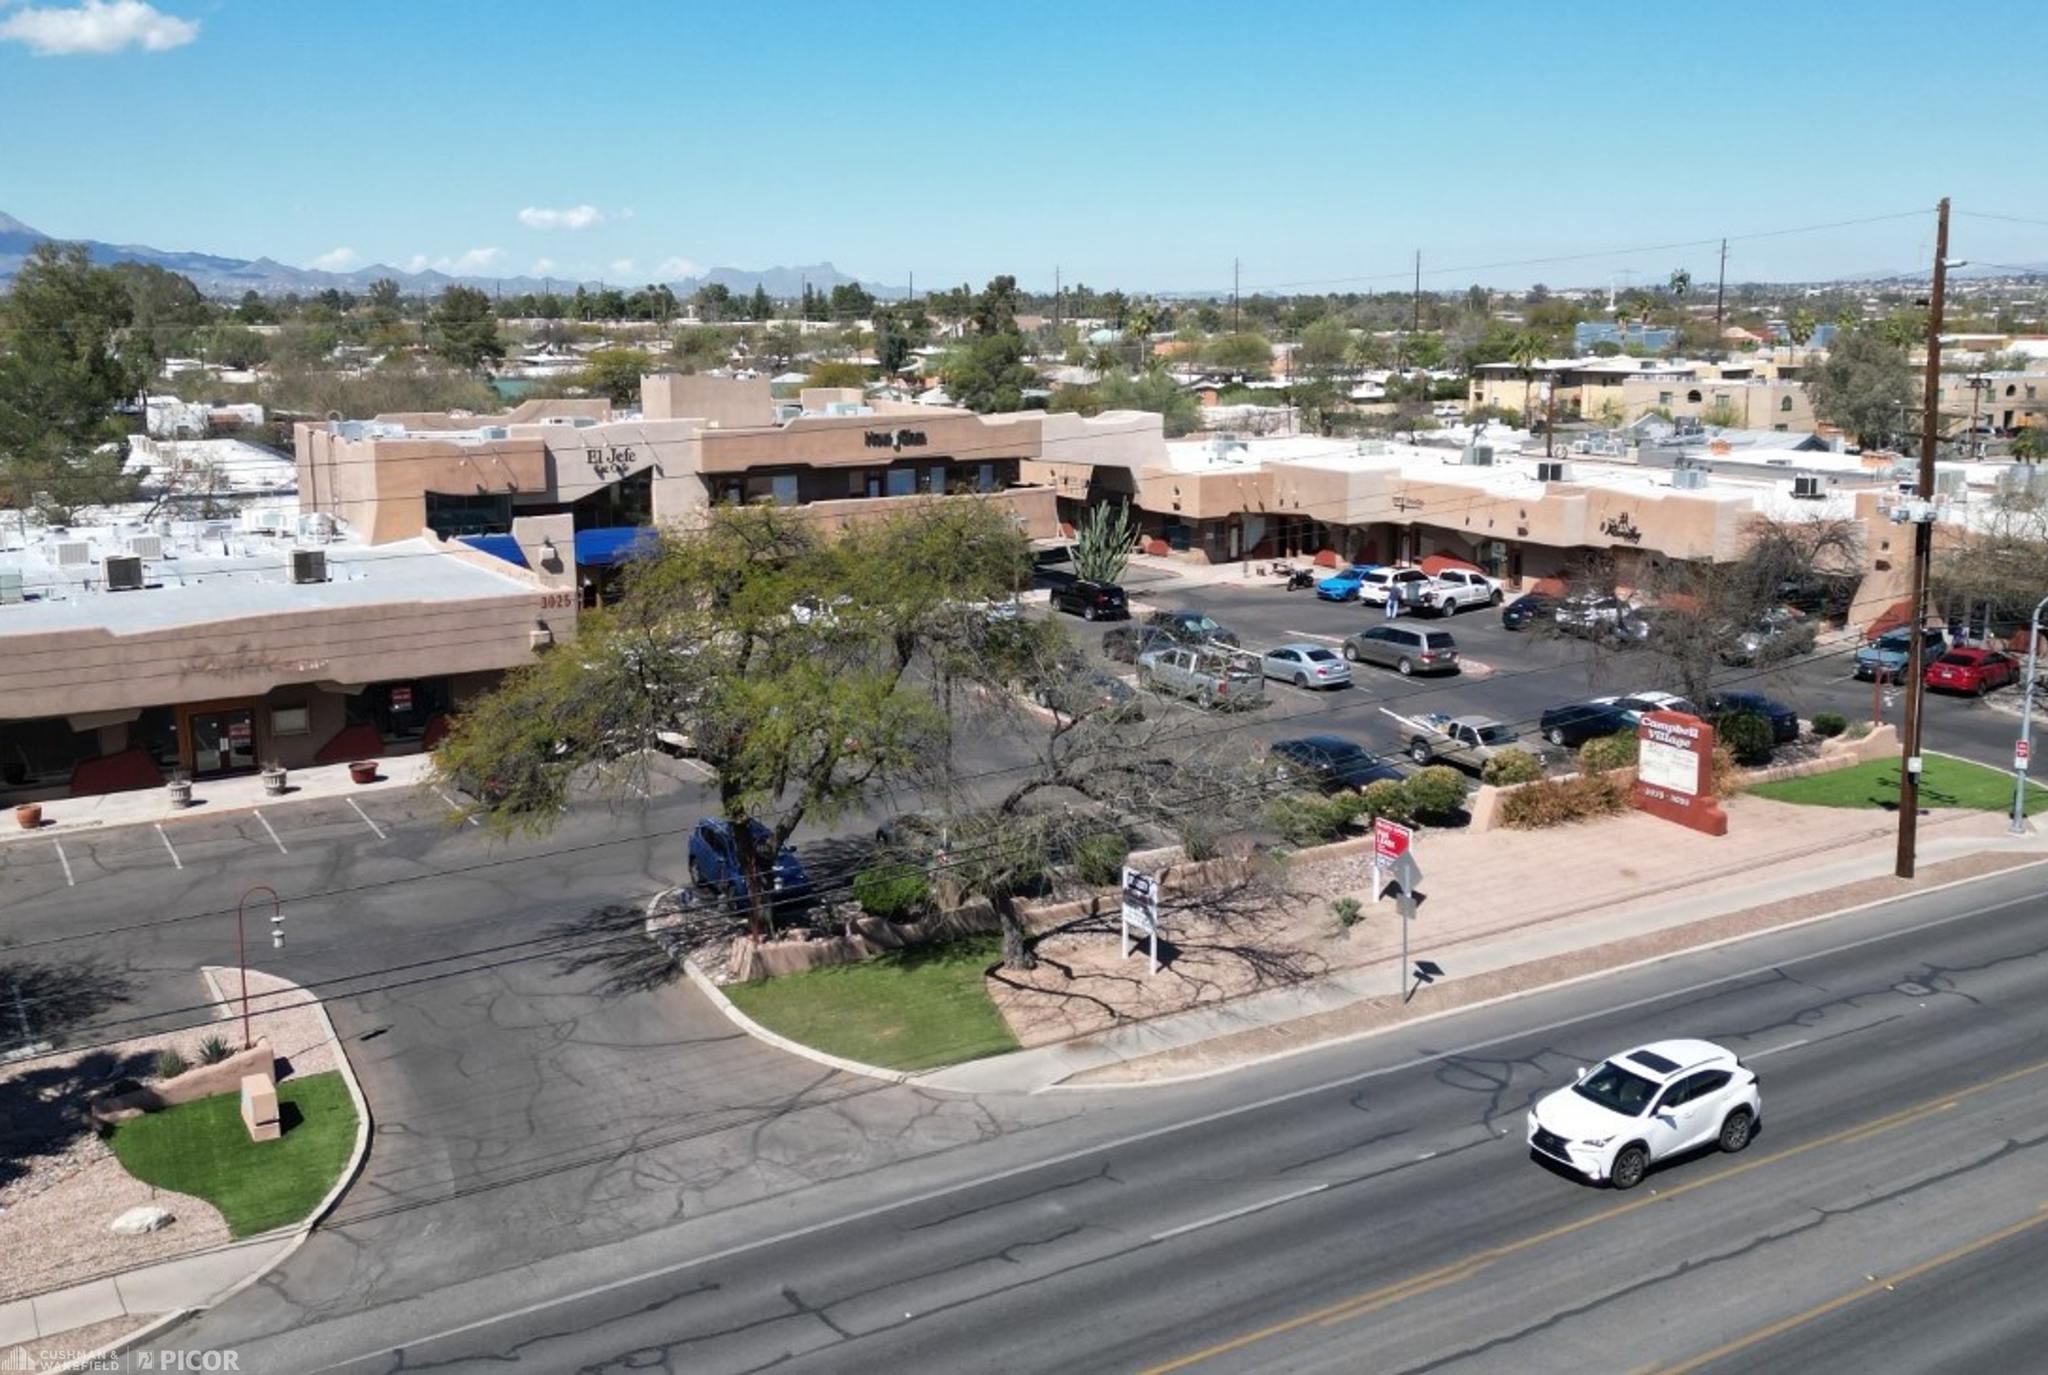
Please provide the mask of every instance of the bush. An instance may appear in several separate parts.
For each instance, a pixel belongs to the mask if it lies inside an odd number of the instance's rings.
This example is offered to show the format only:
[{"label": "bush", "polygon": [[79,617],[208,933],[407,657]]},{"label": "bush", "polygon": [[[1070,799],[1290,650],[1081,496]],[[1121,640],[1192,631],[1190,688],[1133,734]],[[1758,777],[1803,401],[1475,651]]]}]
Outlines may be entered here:
[{"label": "bush", "polygon": [[1131,848],[1128,838],[1114,832],[1099,832],[1083,838],[1078,847],[1074,862],[1078,876],[1086,884],[1097,887],[1121,885],[1123,876],[1123,869]]},{"label": "bush", "polygon": [[1331,905],[1332,914],[1340,927],[1347,929],[1353,926],[1362,918],[1362,903],[1356,896],[1345,896],[1334,900]]},{"label": "bush", "polygon": [[1405,822],[1413,818],[1415,810],[1408,781],[1382,779],[1369,784],[1358,793],[1355,816],[1378,818],[1384,817],[1394,821]]},{"label": "bush", "polygon": [[1626,731],[1589,740],[1578,747],[1577,760],[1582,775],[1603,775],[1617,769],[1635,766],[1638,756],[1638,736],[1632,731]]},{"label": "bush", "polygon": [[911,868],[893,867],[863,871],[855,876],[852,885],[852,894],[865,913],[883,920],[902,921],[924,910],[930,901],[930,883],[923,873]]},{"label": "bush", "polygon": [[1544,775],[1544,768],[1539,758],[1531,752],[1517,748],[1507,748],[1493,755],[1483,766],[1481,776],[1483,783],[1494,786],[1507,786],[1535,781]]},{"label": "bush", "polygon": [[1276,799],[1269,809],[1269,816],[1275,828],[1290,845],[1304,847],[1328,843],[1340,834],[1348,822],[1344,798],[1325,800],[1319,797],[1303,795],[1290,795]]},{"label": "bush", "polygon": [[1717,800],[1725,801],[1741,793],[1746,785],[1746,775],[1739,766],[1732,750],[1724,744],[1717,744],[1710,766],[1713,795]]},{"label": "bush", "polygon": [[216,1034],[207,1037],[201,1043],[198,1050],[199,1062],[204,1065],[213,1065],[225,1060],[232,1052],[228,1043],[221,1035]]},{"label": "bush", "polygon": [[1457,769],[1443,764],[1423,768],[1408,778],[1404,785],[1412,815],[1424,819],[1440,819],[1454,816],[1463,809],[1467,793],[1467,780]]},{"label": "bush", "polygon": [[1845,717],[1839,713],[1831,711],[1823,711],[1815,714],[1812,720],[1812,727],[1815,734],[1822,738],[1832,738],[1842,735],[1846,730],[1848,724]]},{"label": "bush", "polygon": [[189,1067],[183,1056],[174,1048],[167,1047],[158,1054],[155,1064],[155,1076],[161,1080],[173,1079],[185,1072]]},{"label": "bush", "polygon": [[1850,723],[1844,734],[1847,739],[1851,741],[1861,740],[1869,736],[1876,726],[1876,722],[1857,720]]},{"label": "bush", "polygon": [[1515,829],[1540,829],[1567,824],[1625,811],[1629,800],[1627,790],[1605,774],[1589,773],[1572,779],[1539,781],[1503,794],[1500,816],[1504,826]]},{"label": "bush", "polygon": [[1768,764],[1775,748],[1775,736],[1770,721],[1760,713],[1744,711],[1719,717],[1713,722],[1719,743],[1731,752],[1736,762],[1750,766]]}]

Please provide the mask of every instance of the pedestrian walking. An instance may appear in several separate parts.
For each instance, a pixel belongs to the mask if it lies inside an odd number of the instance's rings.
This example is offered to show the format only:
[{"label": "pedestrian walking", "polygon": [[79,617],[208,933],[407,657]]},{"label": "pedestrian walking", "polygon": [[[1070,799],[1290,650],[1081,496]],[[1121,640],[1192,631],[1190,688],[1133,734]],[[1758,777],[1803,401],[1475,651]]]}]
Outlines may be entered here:
[{"label": "pedestrian walking", "polygon": [[1385,603],[1386,619],[1390,620],[1398,618],[1401,598],[1401,589],[1399,583],[1389,583]]}]

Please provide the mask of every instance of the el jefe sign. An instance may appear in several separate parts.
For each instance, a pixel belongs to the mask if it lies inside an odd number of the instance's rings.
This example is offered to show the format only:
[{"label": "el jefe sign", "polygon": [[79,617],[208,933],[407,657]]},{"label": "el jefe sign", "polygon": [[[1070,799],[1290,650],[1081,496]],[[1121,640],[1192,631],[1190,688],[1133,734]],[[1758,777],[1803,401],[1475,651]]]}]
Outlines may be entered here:
[{"label": "el jefe sign", "polygon": [[1667,711],[1647,712],[1638,726],[1638,768],[1633,800],[1639,809],[1717,837],[1727,834],[1727,818],[1713,792],[1712,765],[1715,738],[1713,728],[1695,716]]}]

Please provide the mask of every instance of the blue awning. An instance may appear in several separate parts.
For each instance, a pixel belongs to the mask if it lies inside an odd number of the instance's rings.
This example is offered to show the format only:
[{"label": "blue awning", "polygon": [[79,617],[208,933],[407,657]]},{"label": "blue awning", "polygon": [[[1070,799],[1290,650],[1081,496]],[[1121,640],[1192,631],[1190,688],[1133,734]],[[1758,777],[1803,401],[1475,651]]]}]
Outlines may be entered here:
[{"label": "blue awning", "polygon": [[651,548],[654,542],[654,532],[648,527],[616,527],[580,530],[575,533],[575,553],[577,566],[601,566],[617,564]]},{"label": "blue awning", "polygon": [[489,534],[459,537],[460,542],[479,551],[521,567],[529,566],[523,552],[514,536],[507,534]]}]

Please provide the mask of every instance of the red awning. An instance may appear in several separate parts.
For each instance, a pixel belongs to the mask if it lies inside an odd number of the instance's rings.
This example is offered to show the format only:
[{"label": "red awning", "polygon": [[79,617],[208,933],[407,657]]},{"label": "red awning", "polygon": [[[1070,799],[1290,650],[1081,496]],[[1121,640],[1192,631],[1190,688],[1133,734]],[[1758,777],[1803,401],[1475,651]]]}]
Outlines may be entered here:
[{"label": "red awning", "polygon": [[1448,568],[1484,573],[1484,569],[1472,562],[1441,553],[1434,553],[1421,558],[1419,565],[1423,571],[1434,576]]}]

